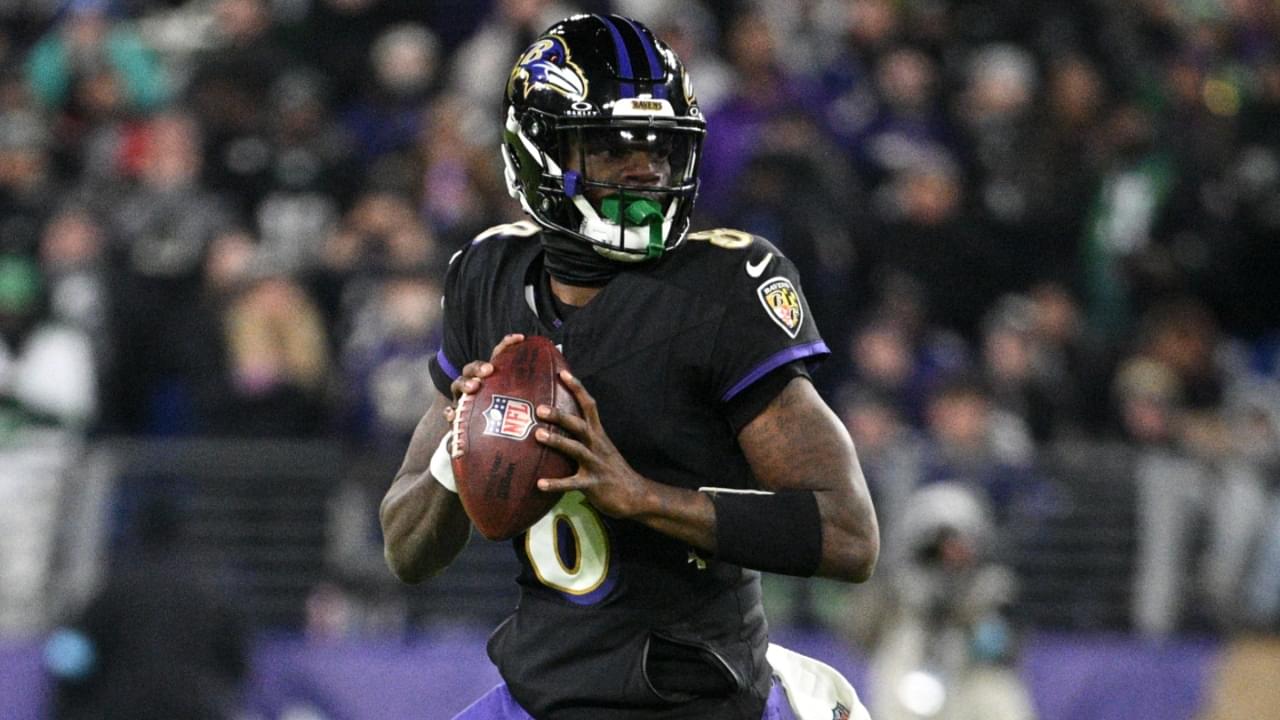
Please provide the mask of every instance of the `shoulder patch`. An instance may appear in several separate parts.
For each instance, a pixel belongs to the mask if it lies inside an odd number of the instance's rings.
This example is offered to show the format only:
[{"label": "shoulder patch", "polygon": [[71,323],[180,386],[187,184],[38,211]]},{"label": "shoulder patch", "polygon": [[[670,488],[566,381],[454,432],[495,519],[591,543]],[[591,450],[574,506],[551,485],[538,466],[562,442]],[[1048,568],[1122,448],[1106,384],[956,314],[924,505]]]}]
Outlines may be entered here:
[{"label": "shoulder patch", "polygon": [[793,339],[797,336],[804,321],[804,312],[797,290],[788,278],[781,276],[775,276],[763,282],[757,289],[757,295],[762,305],[769,314],[770,318]]}]

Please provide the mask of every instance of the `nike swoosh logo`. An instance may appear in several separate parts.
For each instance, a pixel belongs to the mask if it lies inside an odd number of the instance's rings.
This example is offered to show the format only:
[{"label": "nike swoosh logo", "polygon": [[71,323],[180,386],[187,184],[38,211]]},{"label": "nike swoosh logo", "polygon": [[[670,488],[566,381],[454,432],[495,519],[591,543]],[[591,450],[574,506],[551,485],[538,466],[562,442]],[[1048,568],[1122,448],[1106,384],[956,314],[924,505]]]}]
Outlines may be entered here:
[{"label": "nike swoosh logo", "polygon": [[746,262],[746,271],[749,276],[753,278],[760,277],[773,258],[773,253],[769,252],[766,256],[756,263]]}]

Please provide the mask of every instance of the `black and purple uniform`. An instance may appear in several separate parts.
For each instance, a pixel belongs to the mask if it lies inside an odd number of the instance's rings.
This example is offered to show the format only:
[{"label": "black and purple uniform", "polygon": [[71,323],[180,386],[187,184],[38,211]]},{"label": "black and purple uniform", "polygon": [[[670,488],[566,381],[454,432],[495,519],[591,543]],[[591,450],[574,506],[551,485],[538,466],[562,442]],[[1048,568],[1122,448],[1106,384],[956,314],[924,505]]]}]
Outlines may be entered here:
[{"label": "black and purple uniform", "polygon": [[[812,320],[793,265],[766,240],[735,231],[695,232],[680,248],[655,261],[626,267],[587,305],[568,314],[549,296],[537,226],[518,223],[488,231],[453,257],[446,278],[444,342],[430,370],[437,388],[445,394],[465,363],[486,358],[507,333],[548,336],[560,346],[571,368],[597,401],[605,431],[635,470],[654,481],[691,489],[707,486],[750,489],[756,486],[736,436],[794,376],[807,374],[806,364],[830,353]],[[520,605],[492,636],[488,650],[516,701],[537,718],[761,718],[771,683],[759,573],[711,557],[639,523],[604,517],[571,492],[540,523],[511,541],[522,565]]]}]

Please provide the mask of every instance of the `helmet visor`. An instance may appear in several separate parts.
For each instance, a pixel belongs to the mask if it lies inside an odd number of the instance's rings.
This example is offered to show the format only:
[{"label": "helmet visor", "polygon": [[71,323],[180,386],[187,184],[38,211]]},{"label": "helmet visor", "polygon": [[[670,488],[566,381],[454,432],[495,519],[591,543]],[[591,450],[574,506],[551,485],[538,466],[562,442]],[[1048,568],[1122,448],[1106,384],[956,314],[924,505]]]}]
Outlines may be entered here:
[{"label": "helmet visor", "polygon": [[665,205],[672,195],[683,195],[693,189],[698,157],[699,133],[687,128],[638,124],[633,126],[581,127],[567,129],[565,167],[579,173],[583,190],[595,205],[601,194],[624,191],[654,198]]}]

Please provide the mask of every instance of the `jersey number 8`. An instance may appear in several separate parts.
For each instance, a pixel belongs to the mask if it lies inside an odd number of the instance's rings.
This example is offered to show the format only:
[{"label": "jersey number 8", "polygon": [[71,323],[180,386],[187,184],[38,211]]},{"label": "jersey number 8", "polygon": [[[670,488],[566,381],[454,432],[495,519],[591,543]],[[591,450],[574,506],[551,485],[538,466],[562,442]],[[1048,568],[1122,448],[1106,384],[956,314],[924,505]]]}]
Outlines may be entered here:
[{"label": "jersey number 8", "polygon": [[738,230],[723,228],[713,229],[691,233],[686,237],[691,241],[705,241],[717,247],[733,250],[748,247],[753,241],[754,235]]}]

